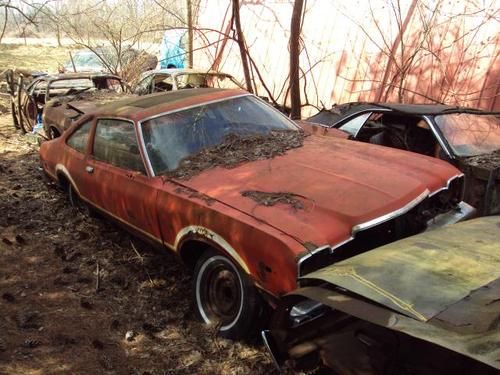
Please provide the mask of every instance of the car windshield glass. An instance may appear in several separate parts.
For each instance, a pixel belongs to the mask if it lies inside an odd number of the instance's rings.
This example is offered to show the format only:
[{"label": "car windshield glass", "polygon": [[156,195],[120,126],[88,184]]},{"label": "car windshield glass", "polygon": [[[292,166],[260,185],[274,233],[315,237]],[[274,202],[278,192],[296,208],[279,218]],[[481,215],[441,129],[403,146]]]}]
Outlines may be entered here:
[{"label": "car windshield glass", "polygon": [[49,83],[48,88],[48,94],[50,98],[69,95],[74,95],[78,93],[85,92],[95,88],[94,82],[90,79],[84,78],[79,78],[77,79],[65,79],[53,81]]},{"label": "car windshield glass", "polygon": [[182,159],[197,154],[202,150],[220,145],[231,136],[246,137],[269,134],[273,131],[289,131],[298,132],[299,128],[291,121],[272,107],[253,96],[243,96],[206,104],[172,113],[142,122],[143,137],[151,164],[155,174],[162,174],[176,169]]},{"label": "car windshield glass", "polygon": [[233,89],[242,88],[232,77],[224,74],[200,73],[189,73],[187,74],[179,74],[175,77],[178,88],[201,88],[205,87],[216,88]]},{"label": "car windshield glass", "polygon": [[496,117],[491,115],[486,115],[464,114],[449,114],[436,116],[435,121],[456,155],[464,157],[479,155],[493,152],[500,149],[500,123]]}]

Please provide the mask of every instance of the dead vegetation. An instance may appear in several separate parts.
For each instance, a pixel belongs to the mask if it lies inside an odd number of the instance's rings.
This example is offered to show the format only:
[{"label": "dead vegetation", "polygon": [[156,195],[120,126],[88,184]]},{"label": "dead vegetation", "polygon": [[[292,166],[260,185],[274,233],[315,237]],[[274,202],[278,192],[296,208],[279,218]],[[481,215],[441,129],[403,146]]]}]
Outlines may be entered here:
[{"label": "dead vegetation", "polygon": [[302,197],[294,193],[280,192],[273,192],[251,191],[242,191],[241,195],[249,198],[261,205],[268,206],[273,206],[279,203],[289,205],[296,210],[303,209],[304,206],[300,199],[298,199]]},{"label": "dead vegetation", "polygon": [[466,159],[468,165],[474,166],[485,169],[492,170],[498,168],[500,165],[500,151],[495,152],[483,155],[474,156]]},{"label": "dead vegetation", "polygon": [[89,218],[67,204],[64,193],[45,181],[38,165],[37,145],[30,136],[15,134],[10,115],[2,115],[0,119],[0,248],[0,374],[135,374],[139,375],[182,374],[270,374],[274,372],[270,359],[262,348],[217,338],[214,330],[196,321],[190,299],[191,276],[169,251],[154,251],[105,220]]},{"label": "dead vegetation", "polygon": [[117,92],[110,90],[93,90],[91,91],[86,91],[75,95],[65,96],[57,99],[58,103],[64,104],[69,102],[82,101],[89,101],[98,102],[102,104],[108,103],[117,100],[130,98],[136,96],[130,93],[122,92]]},{"label": "dead vegetation", "polygon": [[179,167],[172,171],[166,173],[168,177],[180,179],[188,179],[202,172],[202,171],[216,167],[233,168],[244,162],[269,159],[285,154],[288,150],[301,147],[305,136],[303,132],[287,130],[283,131],[272,131],[268,134],[243,137],[233,134],[228,134],[221,143],[214,147],[205,149],[194,155],[185,158],[179,163]]}]

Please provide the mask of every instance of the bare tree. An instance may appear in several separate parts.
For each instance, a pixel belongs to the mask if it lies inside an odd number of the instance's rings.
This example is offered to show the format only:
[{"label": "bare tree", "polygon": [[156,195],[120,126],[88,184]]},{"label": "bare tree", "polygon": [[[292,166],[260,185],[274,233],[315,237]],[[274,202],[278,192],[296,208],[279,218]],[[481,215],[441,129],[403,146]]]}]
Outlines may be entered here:
[{"label": "bare tree", "polygon": [[233,16],[234,26],[236,30],[237,40],[241,56],[241,60],[244,74],[247,91],[253,93],[252,80],[250,74],[250,72],[247,53],[248,54],[244,36],[241,26],[240,15],[240,5],[239,0],[232,0],[233,8]]},{"label": "bare tree", "polygon": [[290,88],[291,110],[290,118],[295,119],[299,119],[301,115],[300,78],[299,76],[300,72],[300,63],[299,59],[300,51],[300,39],[303,9],[304,5],[304,0],[295,0],[291,20],[289,45],[290,61]]}]

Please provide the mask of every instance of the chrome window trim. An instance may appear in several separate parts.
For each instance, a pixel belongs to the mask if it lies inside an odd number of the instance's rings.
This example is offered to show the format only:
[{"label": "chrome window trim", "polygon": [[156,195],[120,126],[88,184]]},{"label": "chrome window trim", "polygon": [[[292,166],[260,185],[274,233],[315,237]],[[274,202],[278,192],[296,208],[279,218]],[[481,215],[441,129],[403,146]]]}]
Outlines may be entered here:
[{"label": "chrome window trim", "polygon": [[152,167],[152,165],[150,161],[149,155],[146,148],[143,136],[142,126],[142,122],[138,122],[137,127],[139,144],[143,151],[144,158],[146,162],[146,168],[148,172],[151,177],[156,177],[156,175]]},{"label": "chrome window trim", "polygon": [[345,240],[332,247],[328,245],[321,246],[306,254],[300,257],[297,262],[297,278],[304,276],[301,272],[301,266],[303,262],[319,252],[329,249],[330,253],[333,253],[336,249],[353,240],[358,232],[371,228],[384,222],[388,221],[409,211],[428,197],[429,197],[429,190],[427,189],[421,193],[421,194],[402,207],[389,213],[363,223],[353,226],[351,230],[351,236]]},{"label": "chrome window trim", "polygon": [[441,147],[445,152],[450,159],[455,159],[455,157],[451,151],[447,143],[443,138],[432,120],[428,115],[423,115],[422,117],[426,122],[429,126],[431,130]]},{"label": "chrome window trim", "polygon": [[[371,114],[379,112],[393,112],[392,110],[387,108],[382,108],[374,107],[368,109],[360,110],[351,114],[344,118],[336,122],[331,125],[326,125],[330,128],[339,128],[344,125],[348,122],[352,120],[353,118],[365,113],[371,113]],[[338,125],[338,124],[342,124],[343,125]],[[365,125],[364,123],[363,126]]]}]

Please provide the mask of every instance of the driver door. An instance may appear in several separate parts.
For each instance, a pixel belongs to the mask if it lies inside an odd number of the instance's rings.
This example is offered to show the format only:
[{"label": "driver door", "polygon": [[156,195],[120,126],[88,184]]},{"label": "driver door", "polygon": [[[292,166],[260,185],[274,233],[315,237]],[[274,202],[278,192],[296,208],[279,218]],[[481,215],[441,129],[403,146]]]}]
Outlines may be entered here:
[{"label": "driver door", "polygon": [[88,174],[90,200],[107,214],[118,220],[137,232],[155,240],[161,242],[161,235],[159,229],[156,212],[156,206],[157,186],[161,186],[161,180],[157,178],[152,178],[147,175],[136,137],[135,126],[133,122],[120,119],[97,119],[93,140],[92,151],[85,169]]}]

